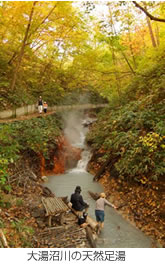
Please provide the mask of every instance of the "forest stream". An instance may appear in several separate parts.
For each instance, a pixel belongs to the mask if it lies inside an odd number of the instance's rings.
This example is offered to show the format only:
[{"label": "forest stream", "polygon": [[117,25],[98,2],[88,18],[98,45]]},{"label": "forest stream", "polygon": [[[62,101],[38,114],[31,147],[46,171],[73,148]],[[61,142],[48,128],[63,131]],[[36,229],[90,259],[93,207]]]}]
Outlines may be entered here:
[{"label": "forest stream", "polygon": [[[90,216],[95,220],[95,202],[89,195],[88,191],[97,192],[103,191],[103,187],[98,183],[93,181],[93,176],[85,170],[88,162],[90,158],[90,151],[85,143],[85,136],[89,128],[83,126],[85,121],[83,116],[81,119],[76,118],[79,116],[71,114],[72,118],[72,122],[68,117],[67,120],[67,126],[65,130],[65,134],[68,139],[73,146],[83,149],[82,155],[75,168],[70,169],[63,174],[54,175],[50,176],[48,182],[44,184],[54,192],[56,196],[68,196],[68,199],[70,199],[70,195],[73,193],[76,186],[80,185],[82,189],[82,195],[84,200],[88,202],[90,206],[88,211]],[[97,247],[110,248],[151,248],[151,239],[143,234],[142,232],[123,218],[117,211],[110,207],[106,206],[105,211],[105,225],[103,230],[99,236],[97,240]],[[85,119],[89,119],[86,116]]]}]

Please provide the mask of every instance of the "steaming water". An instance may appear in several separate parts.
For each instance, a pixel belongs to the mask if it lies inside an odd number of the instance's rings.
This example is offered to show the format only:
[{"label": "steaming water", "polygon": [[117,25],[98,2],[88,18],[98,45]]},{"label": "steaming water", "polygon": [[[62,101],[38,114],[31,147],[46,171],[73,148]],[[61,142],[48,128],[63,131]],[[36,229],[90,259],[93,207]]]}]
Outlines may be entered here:
[{"label": "steaming water", "polygon": [[[80,185],[82,189],[82,195],[85,201],[89,202],[89,215],[95,219],[95,213],[94,215],[95,207],[95,202],[88,193],[89,190],[95,192],[99,192],[104,191],[102,187],[99,183],[93,182],[93,176],[86,171],[86,166],[88,161],[90,157],[90,153],[86,146],[84,142],[87,129],[82,126],[83,119],[76,120],[78,126],[75,126],[75,122],[73,125],[73,116],[71,125],[74,126],[74,133],[72,128],[67,128],[65,131],[66,135],[69,131],[69,138],[74,146],[80,147],[84,149],[81,160],[77,164],[76,168],[70,170],[64,174],[52,176],[49,177],[49,181],[44,185],[51,189],[57,196],[68,196],[69,200],[72,193],[73,193],[76,186]],[[107,206],[105,209],[105,222],[104,229],[100,235],[97,241],[97,247],[108,248],[145,248],[151,247],[151,240],[147,237],[139,230],[137,229],[125,220],[114,209]],[[71,132],[73,132],[74,136],[70,135]]]},{"label": "steaming water", "polygon": [[80,160],[78,161],[77,166],[77,167],[70,170],[69,172],[72,173],[74,172],[78,174],[78,173],[85,172],[86,172],[86,168],[89,160],[91,156],[90,152],[87,150],[85,150],[83,151],[81,156],[82,156]]}]

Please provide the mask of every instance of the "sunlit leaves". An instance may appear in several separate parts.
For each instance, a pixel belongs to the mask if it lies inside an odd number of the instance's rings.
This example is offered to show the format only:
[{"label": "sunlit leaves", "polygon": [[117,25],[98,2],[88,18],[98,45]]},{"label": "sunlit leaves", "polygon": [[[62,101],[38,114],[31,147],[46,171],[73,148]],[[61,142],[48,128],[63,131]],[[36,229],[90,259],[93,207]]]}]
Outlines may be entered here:
[{"label": "sunlit leaves", "polygon": [[[112,102],[121,103],[123,99],[128,84],[132,83],[133,76],[137,74],[145,74],[145,68],[152,65],[156,58],[163,56],[164,46],[163,42],[164,36],[164,26],[153,24],[154,33],[160,45],[158,49],[154,51],[151,46],[150,38],[146,22],[142,18],[139,14],[137,8],[130,2],[117,2],[99,3],[93,2],[75,3],[63,1],[58,1],[46,2],[38,1],[35,6],[34,12],[27,38],[20,68],[17,75],[17,79],[14,91],[10,91],[9,87],[11,80],[18,58],[27,27],[30,12],[33,2],[14,2],[3,2],[0,8],[1,22],[0,33],[0,88],[2,92],[2,100],[1,108],[7,108],[34,103],[40,94],[51,105],[57,104],[68,97],[71,91],[77,90],[77,92],[84,90],[97,92]],[[158,13],[163,11],[164,3],[152,4],[151,9]],[[163,76],[161,75],[163,85]]]}]

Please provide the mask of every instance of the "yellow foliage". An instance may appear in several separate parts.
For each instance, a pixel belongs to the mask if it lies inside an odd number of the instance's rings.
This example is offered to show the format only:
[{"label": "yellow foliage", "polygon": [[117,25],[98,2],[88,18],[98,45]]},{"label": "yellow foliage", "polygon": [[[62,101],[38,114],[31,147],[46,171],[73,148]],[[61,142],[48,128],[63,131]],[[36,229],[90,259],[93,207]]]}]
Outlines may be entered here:
[{"label": "yellow foliage", "polygon": [[[143,137],[144,136],[140,136],[139,138],[139,142],[142,143],[143,146],[148,147],[150,152],[152,152],[156,150],[160,144],[163,139],[163,137],[156,133],[152,132],[150,133],[149,133]],[[161,146],[164,150],[165,145],[161,145]]]}]

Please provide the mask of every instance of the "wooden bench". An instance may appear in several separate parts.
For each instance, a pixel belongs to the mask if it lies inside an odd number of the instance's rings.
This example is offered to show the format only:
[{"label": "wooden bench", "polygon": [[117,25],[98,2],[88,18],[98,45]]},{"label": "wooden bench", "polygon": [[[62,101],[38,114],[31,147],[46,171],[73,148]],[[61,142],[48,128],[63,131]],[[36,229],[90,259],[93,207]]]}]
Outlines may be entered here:
[{"label": "wooden bench", "polygon": [[42,197],[42,202],[46,211],[46,215],[48,218],[48,225],[51,226],[52,215],[53,216],[59,216],[60,223],[61,225],[63,224],[63,220],[64,214],[69,209],[67,205],[66,205],[62,199],[63,198],[53,197]]}]

